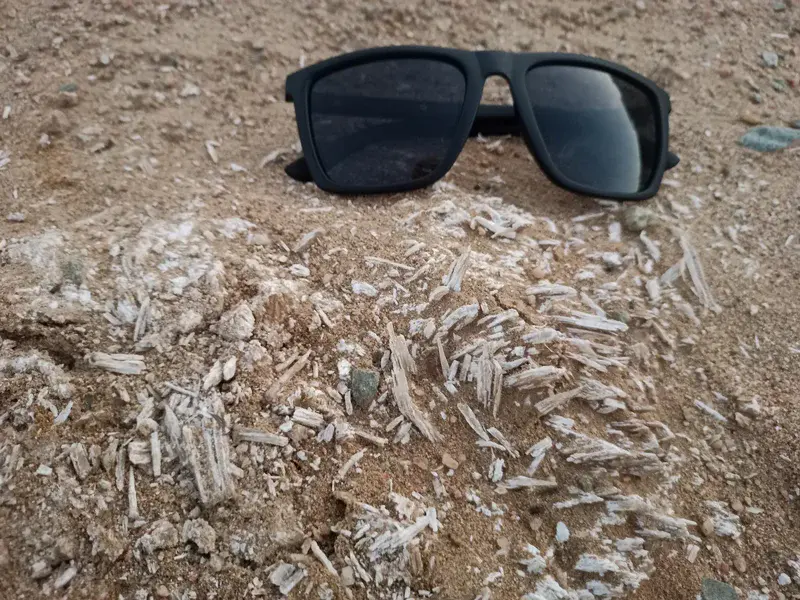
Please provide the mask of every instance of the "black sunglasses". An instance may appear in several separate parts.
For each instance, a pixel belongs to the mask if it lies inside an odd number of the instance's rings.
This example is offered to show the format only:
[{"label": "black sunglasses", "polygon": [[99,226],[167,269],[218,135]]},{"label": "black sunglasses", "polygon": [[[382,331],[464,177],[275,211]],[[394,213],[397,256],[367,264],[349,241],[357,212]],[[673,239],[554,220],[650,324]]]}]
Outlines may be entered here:
[{"label": "black sunglasses", "polygon": [[[650,80],[619,65],[591,57],[557,53],[478,52],[431,47],[392,47],[361,50],[323,61],[287,76],[286,99],[294,103],[304,157],[286,166],[286,173],[298,181],[314,181],[320,188],[333,193],[359,194],[397,192],[428,186],[443,177],[454,164],[469,135],[522,135],[536,160],[551,182],[578,194],[621,200],[640,200],[655,196],[666,170],[678,164],[679,158],[668,151],[668,118],[671,103],[667,93]],[[486,77],[500,75],[509,82],[514,105],[479,105]]]}]

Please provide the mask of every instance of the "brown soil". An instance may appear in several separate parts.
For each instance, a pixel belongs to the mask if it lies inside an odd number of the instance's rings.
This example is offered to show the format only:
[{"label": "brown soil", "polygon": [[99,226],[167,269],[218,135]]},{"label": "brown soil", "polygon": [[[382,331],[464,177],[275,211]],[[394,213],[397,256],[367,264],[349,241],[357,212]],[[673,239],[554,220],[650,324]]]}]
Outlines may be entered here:
[{"label": "brown soil", "polygon": [[[310,1],[294,3],[214,0],[7,1],[0,5],[0,111],[11,105],[9,119],[0,120],[0,147],[12,160],[0,173],[1,216],[24,212],[24,222],[0,222],[0,359],[37,353],[60,367],[76,388],[70,418],[58,427],[40,399],[65,407],[42,374],[3,372],[0,398],[0,534],[0,598],[148,598],[164,586],[173,598],[241,598],[259,595],[279,597],[266,568],[302,549],[276,543],[269,534],[296,526],[342,568],[330,527],[348,520],[348,510],[331,492],[337,469],[365,443],[298,445],[321,460],[319,473],[295,455],[247,470],[236,500],[201,512],[216,531],[220,567],[186,543],[158,554],[155,572],[137,552],[136,541],[159,518],[181,525],[198,502],[171,465],[172,484],[136,472],[142,530],[127,530],[127,496],[99,466],[83,481],[76,481],[67,452],[74,441],[106,449],[107,440],[135,438],[137,409],[121,400],[117,387],[154,394],[165,380],[195,389],[216,360],[245,354],[246,342],[223,342],[211,328],[222,313],[256,296],[264,280],[294,280],[287,267],[298,262],[310,267],[302,289],[273,298],[256,320],[255,334],[268,356],[220,387],[235,422],[274,431],[280,422],[263,396],[279,375],[275,368],[296,350],[311,350],[323,387],[335,387],[339,340],[362,344],[365,354],[347,358],[358,366],[379,368],[390,319],[404,336],[413,317],[349,292],[353,278],[377,285],[388,269],[370,267],[362,257],[377,256],[420,267],[423,259],[402,257],[410,239],[425,243],[436,262],[432,283],[463,250],[500,257],[498,241],[469,228],[464,239],[446,237],[439,228],[403,224],[410,214],[438,206],[447,193],[425,190],[391,197],[343,198],[291,182],[282,167],[297,155],[293,107],[282,102],[284,76],[305,64],[360,47],[405,43],[523,51],[575,51],[614,60],[656,79],[672,96],[671,145],[682,161],[648,208],[679,222],[693,239],[722,312],[703,311],[686,287],[701,323],[698,327],[671,307],[656,317],[677,342],[675,350],[660,342],[648,320],[637,320],[635,307],[603,306],[635,313],[626,340],[642,342],[652,354],[639,371],[655,383],[656,409],[642,418],[660,420],[678,435],[671,484],[623,474],[614,484],[628,494],[665,497],[675,516],[696,520],[701,549],[694,564],[686,560],[686,541],[647,541],[654,569],[632,596],[646,600],[696,597],[702,576],[728,581],[743,591],[763,589],[774,597],[800,598],[800,578],[782,588],[776,582],[800,553],[800,418],[796,409],[800,387],[800,151],[755,154],[736,143],[752,122],[783,125],[800,118],[800,7],[776,2],[571,2],[458,0],[443,2]],[[472,599],[480,594],[487,574],[504,563],[505,576],[490,587],[493,598],[517,598],[534,590],[531,577],[516,574],[524,543],[546,550],[561,519],[575,532],[592,528],[596,515],[586,507],[573,508],[566,518],[549,507],[587,471],[548,459],[538,476],[555,475],[561,485],[558,495],[498,494],[486,475],[491,459],[454,407],[469,398],[485,426],[495,424],[523,451],[550,432],[520,394],[506,396],[499,421],[475,407],[472,387],[443,406],[432,389],[443,385],[435,347],[421,342],[412,394],[435,421],[446,441],[434,446],[414,432],[409,443],[370,449],[359,470],[337,485],[368,504],[389,506],[388,490],[434,498],[430,471],[439,471],[444,450],[463,463],[445,482],[452,504],[434,541],[420,543],[426,566],[414,579],[414,593],[439,587],[440,597]],[[522,141],[504,139],[499,147],[471,140],[446,180],[471,198],[499,196],[506,205],[552,220],[565,232],[575,217],[605,210],[609,213],[580,233],[591,250],[554,258],[559,280],[572,282],[592,251],[625,251],[638,241],[630,232],[616,245],[606,239],[613,209],[555,188],[537,171]],[[87,359],[90,352],[135,353],[132,323],[108,323],[121,298],[138,306],[153,280],[124,273],[114,252],[128,253],[149,239],[135,271],[219,260],[223,272],[217,292],[206,268],[201,287],[152,292],[161,331],[192,309],[204,317],[197,334],[180,335],[146,352],[147,375],[122,376],[95,370]],[[537,264],[526,254],[523,277],[502,287],[468,267],[462,291],[444,298],[433,317],[473,301],[487,302],[491,313],[514,306],[530,323],[542,318],[523,297]],[[743,503],[739,539],[699,533],[711,500]],[[308,583],[328,584],[336,597],[377,598],[368,586],[345,590],[315,561],[292,597],[302,597]],[[117,560],[95,554],[86,528],[91,522],[119,533],[125,551]],[[307,326],[317,318],[309,296],[315,291],[346,301],[333,329]],[[574,546],[556,547],[550,574],[563,582],[583,551],[596,551],[592,540],[577,540]],[[78,545],[72,557],[52,561],[54,574],[36,582],[30,570],[64,536]],[[356,410],[351,423],[391,439],[382,427],[399,413],[391,401],[371,414]],[[504,506],[502,533],[463,499],[468,490]],[[664,226],[654,233],[663,248],[659,274],[680,257],[679,245]],[[258,561],[232,555],[231,540],[245,531],[257,536]],[[221,232],[233,216],[250,222],[264,243]],[[562,412],[601,436],[608,422],[574,408]],[[746,424],[733,414],[756,395],[762,412]],[[303,255],[288,250],[314,228],[326,231]],[[729,419],[723,426],[694,408],[695,399],[713,406]],[[195,227],[185,245],[168,236],[184,219]],[[92,293],[93,307],[66,298],[80,284]],[[65,588],[54,591],[55,579],[73,564],[79,572]],[[603,379],[636,394],[624,370]],[[552,235],[539,220],[524,230],[535,239]],[[778,68],[766,68],[760,54],[767,49],[780,55]],[[268,475],[285,485],[274,500],[268,492]],[[526,457],[506,463],[508,472],[525,473]],[[508,538],[512,552],[498,558],[498,537]],[[506,91],[492,80],[486,98],[501,98]],[[614,527],[615,538],[636,535],[629,524]],[[52,255],[42,236],[63,235]],[[219,163],[212,163],[204,145],[216,141]],[[12,253],[28,240],[36,240],[22,259]],[[568,581],[577,589],[590,578],[572,573]],[[53,466],[50,477],[35,474],[40,464]],[[199,87],[199,96],[182,94],[189,82]],[[747,562],[743,573],[733,565],[738,556]]]}]

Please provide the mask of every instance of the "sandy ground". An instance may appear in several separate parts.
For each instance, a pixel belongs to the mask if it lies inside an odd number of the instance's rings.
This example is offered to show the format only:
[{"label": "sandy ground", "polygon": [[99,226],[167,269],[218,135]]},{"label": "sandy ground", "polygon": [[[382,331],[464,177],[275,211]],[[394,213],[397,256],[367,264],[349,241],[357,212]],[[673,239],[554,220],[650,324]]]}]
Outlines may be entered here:
[{"label": "sandy ground", "polygon": [[[753,123],[784,125],[800,118],[800,8],[788,2],[372,2],[122,1],[105,3],[7,0],[0,8],[0,165],[0,295],[0,544],[1,598],[278,598],[280,582],[297,577],[291,598],[584,598],[627,595],[647,599],[695,598],[703,576],[734,584],[744,598],[800,598],[798,503],[800,481],[797,403],[800,386],[800,151],[754,154],[736,142]],[[657,257],[626,224],[631,209],[572,196],[546,182],[519,140],[471,141],[442,186],[396,197],[342,198],[288,180],[282,167],[298,153],[292,106],[282,102],[284,76],[304,64],[360,47],[402,43],[490,49],[581,52],[617,61],[654,78],[673,96],[672,147],[683,158],[644,213]],[[215,435],[224,483],[197,479],[186,430]],[[523,390],[509,365],[497,414],[493,416],[492,374],[522,356],[521,369],[547,365],[555,375]],[[355,367],[379,373],[378,398],[351,407]],[[686,242],[695,248],[718,308],[704,301],[686,266]],[[577,309],[626,328],[596,335],[561,319]],[[539,414],[537,402],[583,385],[583,392],[548,415]],[[684,270],[653,298],[644,286],[676,264]],[[534,474],[525,450],[547,437],[554,443]],[[241,437],[244,427],[281,436],[277,446]],[[575,295],[553,299],[532,285],[568,285]],[[549,490],[512,489],[511,478],[527,474]],[[502,436],[472,431],[459,404]],[[98,353],[128,355],[121,375]],[[460,287],[447,273],[461,256],[466,267]],[[403,408],[398,378],[407,380],[413,410]],[[579,460],[581,445],[613,458]],[[411,342],[412,366],[402,340],[391,340],[388,325]],[[437,339],[447,367],[458,360],[455,377],[443,376]],[[486,98],[503,97],[502,82],[491,81]],[[570,540],[555,541],[559,521],[569,527]],[[778,53],[778,67],[764,65],[764,51]],[[587,377],[605,392],[587,398]],[[479,367],[461,377],[467,353]],[[473,316],[446,327],[458,309]],[[553,336],[540,345],[525,335]],[[438,433],[425,440],[424,422]],[[486,222],[506,233],[492,237]]]}]

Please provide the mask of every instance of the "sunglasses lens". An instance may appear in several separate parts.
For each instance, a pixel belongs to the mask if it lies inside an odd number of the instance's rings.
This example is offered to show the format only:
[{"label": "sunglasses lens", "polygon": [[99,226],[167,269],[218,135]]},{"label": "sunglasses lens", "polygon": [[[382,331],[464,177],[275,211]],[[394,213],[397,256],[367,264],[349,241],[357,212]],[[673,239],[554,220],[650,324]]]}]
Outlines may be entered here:
[{"label": "sunglasses lens", "polygon": [[466,85],[465,77],[461,70],[450,63],[429,59],[404,58],[366,63],[339,70],[322,77],[313,84],[310,96],[310,118],[316,153],[328,177],[336,184],[365,189],[406,185],[424,178],[437,169],[453,146],[455,132],[463,107]]},{"label": "sunglasses lens", "polygon": [[636,193],[647,188],[651,181],[660,157],[656,100],[643,88],[621,77],[592,68],[561,65],[547,65],[531,69],[526,76],[526,84],[537,126],[543,139],[548,155],[560,173],[573,183],[590,188],[600,194]]}]

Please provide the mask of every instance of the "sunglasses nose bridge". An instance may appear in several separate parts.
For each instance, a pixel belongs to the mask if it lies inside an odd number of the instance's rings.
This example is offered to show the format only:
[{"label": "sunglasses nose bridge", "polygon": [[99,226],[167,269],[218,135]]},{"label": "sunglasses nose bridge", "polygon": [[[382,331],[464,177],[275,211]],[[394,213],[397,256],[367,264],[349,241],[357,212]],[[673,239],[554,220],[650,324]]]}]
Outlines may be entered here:
[{"label": "sunglasses nose bridge", "polygon": [[484,80],[493,76],[499,76],[509,82],[511,77],[513,61],[513,54],[508,52],[488,51],[480,51],[476,53]]}]

